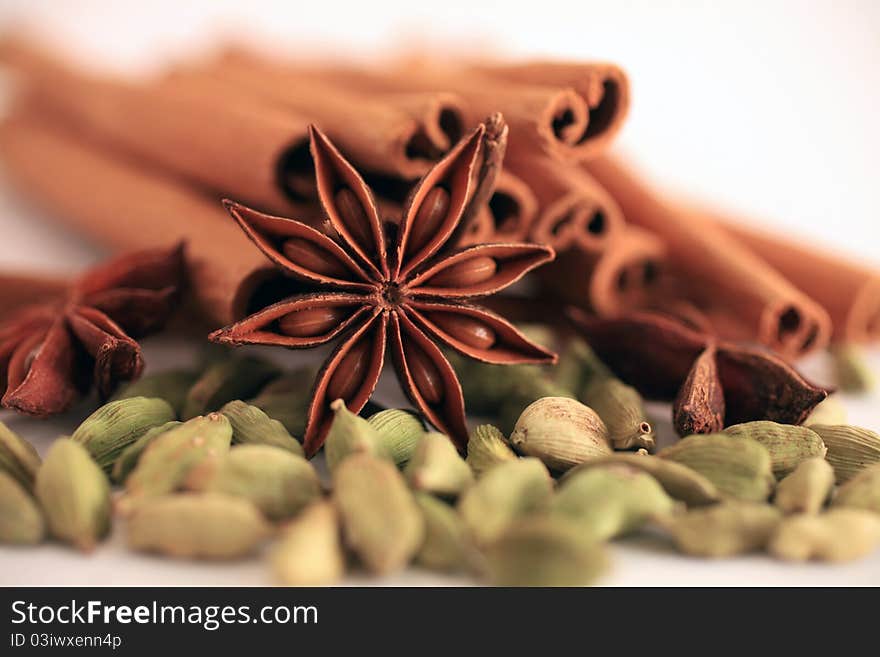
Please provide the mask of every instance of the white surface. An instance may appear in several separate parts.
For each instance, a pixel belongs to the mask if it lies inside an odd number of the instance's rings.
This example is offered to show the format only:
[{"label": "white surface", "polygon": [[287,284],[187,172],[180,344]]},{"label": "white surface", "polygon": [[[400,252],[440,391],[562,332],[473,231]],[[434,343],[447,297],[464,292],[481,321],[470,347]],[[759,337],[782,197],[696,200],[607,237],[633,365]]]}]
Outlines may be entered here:
[{"label": "white surface", "polygon": [[[143,68],[207,45],[223,34],[274,44],[292,52],[350,50],[368,58],[384,54],[397,43],[457,43],[456,50],[480,48],[523,55],[608,59],[622,64],[631,75],[634,102],[620,145],[659,180],[696,196],[769,218],[768,223],[880,263],[876,179],[880,168],[880,87],[876,65],[880,58],[880,2],[616,2],[580,0],[547,4],[448,2],[437,5],[387,1],[318,3],[155,0],[149,3],[4,0],[0,4],[0,31],[27,24],[83,59],[125,71]],[[269,584],[265,565],[257,560],[236,564],[206,565],[130,555],[117,535],[88,557],[51,545],[25,550],[0,548],[0,584]],[[641,540],[614,545],[614,567],[601,583],[628,585],[880,585],[880,554],[848,566],[787,566],[759,556],[719,562],[680,558],[666,547]],[[97,252],[72,235],[56,230],[0,187],[0,269],[26,267],[71,272],[95,260]],[[0,414],[1,418],[43,448],[56,435],[69,431],[87,413],[83,407],[62,418],[39,422]],[[157,369],[191,356],[185,348],[169,343],[147,343],[148,363]],[[380,581],[359,577],[346,583],[415,585],[463,582],[413,571]],[[853,423],[880,430],[875,398],[847,401]],[[381,388],[377,401],[395,404],[400,392]]]}]

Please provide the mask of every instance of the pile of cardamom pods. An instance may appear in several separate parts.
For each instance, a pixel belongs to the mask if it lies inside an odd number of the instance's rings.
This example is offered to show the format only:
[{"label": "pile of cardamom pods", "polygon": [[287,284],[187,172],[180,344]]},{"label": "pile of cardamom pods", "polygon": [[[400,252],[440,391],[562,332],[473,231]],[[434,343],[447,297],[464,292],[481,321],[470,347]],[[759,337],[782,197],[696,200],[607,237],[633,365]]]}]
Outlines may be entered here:
[{"label": "pile of cardamom pods", "polygon": [[491,584],[554,586],[590,584],[608,567],[607,542],[641,530],[666,536],[683,554],[721,558],[764,549],[780,559],[843,561],[865,556],[880,544],[880,435],[845,423],[833,397],[820,404],[803,427],[760,421],[732,426],[717,434],[688,436],[655,454],[655,433],[636,391],[614,377],[583,343],[573,341],[552,371],[530,366],[506,368],[456,361],[470,409],[493,420],[472,430],[464,459],[446,436],[428,431],[419,416],[408,410],[386,409],[361,418],[337,400],[324,451],[326,472],[305,459],[299,442],[310,397],[310,373],[301,369],[284,372],[272,363],[251,356],[217,359],[201,371],[171,371],[144,377],[93,413],[69,437],[57,438],[42,461],[32,446],[0,423],[0,543],[30,545],[51,538],[90,552],[119,522],[132,549],[181,558],[232,559],[256,553],[271,541],[271,565],[278,582],[289,585],[324,585],[339,581],[351,566],[384,575],[414,563],[426,569],[472,574]]}]

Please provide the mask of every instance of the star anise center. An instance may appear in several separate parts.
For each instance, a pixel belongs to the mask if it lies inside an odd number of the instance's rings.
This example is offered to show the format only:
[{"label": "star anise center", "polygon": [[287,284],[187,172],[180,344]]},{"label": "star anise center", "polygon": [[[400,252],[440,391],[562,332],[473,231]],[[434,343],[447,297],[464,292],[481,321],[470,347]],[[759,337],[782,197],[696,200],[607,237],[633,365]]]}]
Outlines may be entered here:
[{"label": "star anise center", "polygon": [[381,285],[380,290],[381,306],[386,309],[392,309],[398,307],[404,303],[406,296],[398,283],[393,281],[389,281]]}]

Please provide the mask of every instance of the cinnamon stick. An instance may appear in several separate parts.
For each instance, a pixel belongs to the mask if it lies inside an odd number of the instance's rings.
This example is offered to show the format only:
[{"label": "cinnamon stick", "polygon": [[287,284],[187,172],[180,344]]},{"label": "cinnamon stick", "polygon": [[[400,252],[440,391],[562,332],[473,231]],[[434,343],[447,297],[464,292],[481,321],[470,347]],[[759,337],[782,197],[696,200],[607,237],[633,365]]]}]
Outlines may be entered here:
[{"label": "cinnamon stick", "polygon": [[797,356],[827,344],[831,330],[831,321],[824,309],[748,248],[732,240],[724,230],[711,222],[682,212],[652,189],[623,164],[611,158],[603,157],[586,164],[587,169],[612,195],[620,205],[628,221],[652,231],[667,244],[670,266],[687,284],[696,301],[712,306],[721,306],[737,317],[750,328],[752,338],[786,355]]},{"label": "cinnamon stick", "polygon": [[593,178],[580,167],[552,160],[548,157],[534,155],[524,158],[510,158],[507,164],[512,171],[524,180],[535,193],[539,208],[538,215],[528,234],[532,241],[548,244],[559,251],[576,246],[587,252],[599,252],[623,228],[624,222],[623,214],[618,204]]},{"label": "cinnamon stick", "polygon": [[278,280],[278,276],[227,215],[220,204],[192,192],[168,177],[139,169],[123,159],[85,144],[75,136],[35,117],[15,116],[0,124],[0,152],[7,176],[19,190],[55,215],[59,221],[71,226],[103,245],[119,250],[167,246],[186,239],[188,269],[192,298],[198,312],[216,325],[223,325],[242,317],[261,293]]},{"label": "cinnamon stick", "polygon": [[492,223],[492,234],[496,241],[523,241],[528,237],[529,232],[537,217],[538,201],[532,188],[522,179],[504,168],[496,180],[495,189],[488,202],[488,208]]},{"label": "cinnamon stick", "polygon": [[643,306],[652,295],[666,256],[664,244],[651,233],[636,227],[624,226],[602,251],[586,251],[581,248],[574,248],[558,253],[556,260],[538,270],[537,275],[544,284],[545,293],[563,301],[582,308],[590,309],[600,316],[616,316],[626,311]]},{"label": "cinnamon stick", "polygon": [[233,91],[261,101],[268,107],[281,108],[305,117],[317,125],[331,137],[354,163],[370,171],[397,176],[412,181],[422,175],[457,143],[465,129],[459,100],[450,93],[398,93],[378,98],[349,89],[312,76],[302,76],[262,60],[228,57],[221,60],[173,71],[163,83],[166,87],[195,91],[218,102]]},{"label": "cinnamon stick", "polygon": [[257,102],[246,95],[227,90],[221,98],[206,97],[195,90],[141,82],[136,83],[92,76],[68,68],[51,56],[23,43],[7,40],[0,43],[0,63],[18,73],[26,111],[49,112],[89,137],[171,171],[220,194],[247,201],[271,211],[301,215],[309,210],[314,199],[314,171],[308,148],[308,121],[294,113]]},{"label": "cinnamon stick", "polygon": [[448,91],[464,100],[464,118],[466,127],[474,126],[492,112],[501,111],[511,127],[510,151],[524,153],[545,152],[556,158],[578,161],[591,159],[604,151],[625,120],[629,105],[629,85],[624,72],[617,66],[605,63],[533,62],[512,65],[482,63],[440,67],[436,62],[419,59],[412,61],[402,61],[389,69],[378,70],[338,66],[334,67],[312,68],[288,64],[285,69],[290,75],[319,80],[363,93],[384,95],[400,93]]},{"label": "cinnamon stick", "polygon": [[727,233],[757,254],[823,307],[831,318],[834,341],[866,342],[880,339],[880,273],[850,257],[835,254],[799,243],[795,240],[766,232],[731,217],[721,217],[715,213],[701,213],[706,217],[718,222]]}]

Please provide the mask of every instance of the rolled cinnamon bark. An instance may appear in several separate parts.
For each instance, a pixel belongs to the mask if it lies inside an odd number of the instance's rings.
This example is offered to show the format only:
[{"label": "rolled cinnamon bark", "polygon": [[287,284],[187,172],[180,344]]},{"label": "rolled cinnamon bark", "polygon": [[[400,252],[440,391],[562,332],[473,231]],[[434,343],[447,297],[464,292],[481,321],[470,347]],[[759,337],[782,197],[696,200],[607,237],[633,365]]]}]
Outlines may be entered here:
[{"label": "rolled cinnamon bark", "polygon": [[[624,121],[629,108],[629,85],[624,72],[617,66],[605,63],[534,62],[508,65],[481,64],[441,67],[435,62],[420,59],[415,61],[402,61],[390,69],[379,70],[338,67],[312,68],[290,65],[286,67],[289,73],[369,94],[383,94],[448,91],[463,99],[465,124],[470,128],[496,110],[504,115],[511,128],[510,148],[512,152],[531,153],[543,151],[556,158],[580,161],[590,159],[603,152]],[[233,57],[253,60],[257,57],[236,53]]]},{"label": "rolled cinnamon bark", "polygon": [[534,155],[524,158],[511,157],[506,164],[511,170],[525,181],[534,192],[538,200],[539,208],[538,215],[527,236],[533,241],[547,244],[558,250],[564,250],[576,246],[587,252],[599,252],[624,226],[624,217],[619,205],[595,180],[580,167],[553,160],[545,156]]},{"label": "rolled cinnamon bark", "polygon": [[667,245],[670,266],[686,283],[696,302],[712,307],[720,306],[749,326],[754,339],[788,356],[797,356],[827,344],[831,331],[831,321],[825,310],[749,249],[733,240],[721,228],[710,221],[681,211],[653,190],[625,166],[614,159],[604,157],[586,164],[587,169],[612,195],[620,205],[628,221],[654,232]]},{"label": "rolled cinnamon bark", "polygon": [[526,239],[532,226],[537,218],[538,202],[533,190],[520,178],[504,168],[496,181],[495,188],[488,202],[488,208],[492,223],[492,235],[493,241],[501,242],[514,241],[522,241]]},{"label": "rolled cinnamon bark", "polygon": [[263,102],[268,107],[282,108],[302,116],[321,127],[355,164],[366,170],[400,177],[412,181],[422,175],[456,143],[465,132],[459,99],[448,93],[393,93],[379,98],[352,90],[309,75],[301,75],[263,60],[234,56],[188,68],[177,69],[162,83],[167,87],[194,90],[220,104],[232,90]]},{"label": "rolled cinnamon bark", "polygon": [[224,196],[245,200],[274,212],[301,215],[316,213],[313,164],[309,153],[308,122],[294,113],[256,102],[247,95],[227,92],[222,99],[200,95],[198,91],[155,84],[126,82],[86,75],[68,68],[48,55],[28,46],[9,40],[0,43],[0,63],[18,73],[26,107],[51,114],[92,138],[179,174]]},{"label": "rolled cinnamon bark", "polygon": [[556,260],[539,269],[536,273],[548,294],[568,303],[592,310],[600,316],[614,316],[629,310],[643,306],[651,297],[665,259],[665,245],[650,232],[631,226],[624,226],[602,251],[588,251],[577,247],[558,253]]},{"label": "rolled cinnamon bark", "polygon": [[810,247],[784,237],[766,232],[731,217],[722,217],[715,213],[700,212],[705,216],[719,222],[723,229],[766,261],[800,289],[823,306],[830,316],[833,329],[832,337],[834,341],[867,342],[880,339],[880,272],[860,263],[856,259]]},{"label": "rolled cinnamon bark", "polygon": [[197,312],[216,325],[224,325],[242,317],[259,296],[279,281],[279,277],[226,214],[220,203],[200,196],[167,177],[140,169],[124,160],[85,144],[76,137],[36,118],[17,116],[0,123],[0,154],[5,174],[21,192],[52,213],[57,219],[105,246],[119,250],[165,246],[186,240],[191,292]]}]

